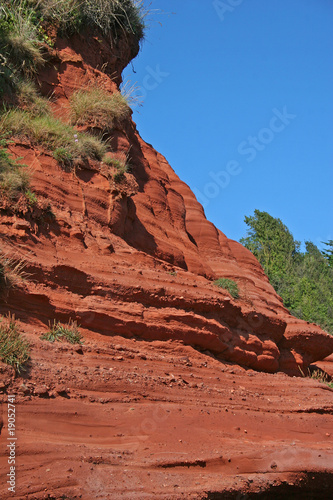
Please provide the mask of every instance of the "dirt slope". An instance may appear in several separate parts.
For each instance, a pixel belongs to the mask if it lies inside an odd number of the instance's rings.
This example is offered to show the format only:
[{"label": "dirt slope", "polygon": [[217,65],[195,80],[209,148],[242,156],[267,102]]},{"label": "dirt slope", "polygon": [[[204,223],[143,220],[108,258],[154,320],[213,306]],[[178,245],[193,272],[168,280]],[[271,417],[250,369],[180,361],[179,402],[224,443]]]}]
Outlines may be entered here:
[{"label": "dirt slope", "polygon": [[[284,374],[263,374],[221,362],[178,341],[150,342],[106,336],[84,332],[87,339],[83,347],[47,343],[36,338],[39,332],[30,328],[27,334],[35,346],[29,372],[11,384],[9,374],[4,381],[16,395],[17,435],[17,499],[63,498],[74,499],[150,499],[266,498],[327,499],[333,491],[332,414],[332,390],[311,379],[291,378]],[[0,463],[1,477],[5,476],[8,465],[3,454]],[[1,498],[7,498],[2,482]]]}]

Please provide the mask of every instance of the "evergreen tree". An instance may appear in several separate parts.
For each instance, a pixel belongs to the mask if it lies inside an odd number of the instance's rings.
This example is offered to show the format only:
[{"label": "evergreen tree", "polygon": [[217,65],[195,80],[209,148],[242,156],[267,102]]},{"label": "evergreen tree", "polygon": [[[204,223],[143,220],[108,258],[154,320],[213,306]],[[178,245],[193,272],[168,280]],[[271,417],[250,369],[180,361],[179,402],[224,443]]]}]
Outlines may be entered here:
[{"label": "evergreen tree", "polygon": [[328,246],[329,248],[322,251],[322,253],[328,261],[330,267],[333,267],[333,240],[329,240],[328,242],[321,242]]},{"label": "evergreen tree", "polygon": [[280,219],[274,218],[267,213],[255,209],[254,216],[245,217],[245,221],[249,228],[246,237],[239,241],[255,255],[263,267],[272,285],[283,300],[286,307],[297,317],[318,324],[327,331],[333,333],[333,268],[332,264],[333,250],[332,239],[326,245],[332,248],[322,252],[311,242],[305,242],[306,250],[303,254],[300,250],[300,243],[294,239],[288,228],[284,225]]}]

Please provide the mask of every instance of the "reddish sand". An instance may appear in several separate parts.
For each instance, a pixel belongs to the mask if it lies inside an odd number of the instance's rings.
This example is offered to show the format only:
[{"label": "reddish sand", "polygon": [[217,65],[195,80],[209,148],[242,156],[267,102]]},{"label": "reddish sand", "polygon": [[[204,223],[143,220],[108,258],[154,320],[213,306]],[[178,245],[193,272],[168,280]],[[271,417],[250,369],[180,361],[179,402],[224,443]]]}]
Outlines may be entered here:
[{"label": "reddish sand", "polygon": [[[257,498],[255,494],[264,493],[260,498],[329,498],[333,490],[332,413],[332,389],[311,379],[291,378],[284,374],[266,374],[223,363],[178,341],[150,342],[84,333],[88,339],[82,348],[65,344],[50,344],[37,338],[40,331],[29,328],[28,336],[34,346],[29,372],[10,385],[10,392],[16,392],[17,442],[17,498],[124,499],[162,498],[166,499]],[[8,466],[6,457],[2,456],[0,463],[1,477],[5,476]],[[7,498],[3,488],[0,498]],[[1,434],[7,438],[5,427]]]},{"label": "reddish sand", "polygon": [[[21,328],[32,344],[32,359],[28,371],[13,379],[10,369],[1,366],[2,399],[6,413],[6,394],[17,393],[17,498],[164,499],[329,498],[332,493],[332,390],[322,383],[298,377],[312,364],[333,352],[333,338],[316,326],[293,318],[284,307],[254,256],[239,244],[230,240],[205,218],[204,211],[189,188],[178,177],[163,157],[140,138],[132,119],[115,129],[110,139],[116,155],[129,152],[133,169],[119,185],[108,177],[107,166],[91,162],[78,166],[75,173],[63,171],[49,152],[32,147],[28,142],[15,140],[11,148],[33,171],[33,187],[40,199],[49,199],[55,217],[1,214],[0,229],[2,249],[24,258],[32,278],[21,288],[10,292],[0,303],[0,313],[13,312],[21,322]],[[88,48],[78,36],[69,43],[58,39],[50,63],[38,77],[45,95],[53,92],[53,112],[64,119],[68,113],[68,98],[78,86],[95,80],[111,92],[117,90],[123,68],[132,57],[125,44],[112,53],[93,38]],[[39,340],[47,325],[54,320],[77,320],[86,339],[83,348]],[[240,288],[240,299],[233,299],[225,290],[217,288],[212,280],[221,277],[235,280]],[[7,456],[1,453],[1,477],[8,473]],[[8,439],[6,417],[1,436]],[[99,71],[107,60],[108,75]],[[330,373],[331,361],[325,361],[324,369]],[[11,498],[3,488],[1,498]]]}]

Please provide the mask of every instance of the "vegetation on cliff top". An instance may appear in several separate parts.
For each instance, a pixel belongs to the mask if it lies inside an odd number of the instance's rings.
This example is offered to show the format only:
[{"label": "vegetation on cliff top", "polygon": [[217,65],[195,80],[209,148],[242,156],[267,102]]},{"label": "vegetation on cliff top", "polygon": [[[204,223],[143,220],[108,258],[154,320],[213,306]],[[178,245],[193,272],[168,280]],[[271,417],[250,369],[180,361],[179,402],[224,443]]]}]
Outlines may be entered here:
[{"label": "vegetation on cliff top", "polygon": [[30,77],[37,73],[39,67],[44,64],[48,45],[53,46],[55,33],[65,36],[69,36],[76,32],[81,32],[88,27],[99,32],[112,45],[116,44],[119,39],[126,37],[132,50],[132,58],[136,55],[139,49],[139,42],[144,38],[146,11],[141,0],[6,0],[2,0],[0,4],[0,96],[17,87],[22,77]]},{"label": "vegetation on cliff top", "polygon": [[276,292],[282,297],[284,304],[294,316],[307,321],[316,323],[328,332],[333,334],[333,264],[332,260],[333,248],[333,241],[326,242],[327,249],[321,252],[313,242],[305,241],[305,252],[300,251],[300,242],[296,241],[287,227],[278,218],[274,218],[266,212],[255,210],[254,215],[249,217],[245,217],[245,221],[249,228],[247,236],[239,241],[254,254],[262,266]]},{"label": "vegetation on cliff top", "polygon": [[0,112],[0,126],[2,133],[0,140],[0,199],[2,209],[20,211],[22,196],[26,198],[25,207],[38,200],[30,190],[30,177],[27,169],[12,156],[8,149],[9,139],[13,138],[25,141],[51,152],[60,165],[70,168],[89,158],[99,161],[103,159],[108,148],[106,143],[94,130],[92,135],[86,132],[78,132],[73,125],[85,125],[88,129],[99,128],[101,133],[110,132],[112,128],[130,116],[131,112],[126,98],[119,92],[112,95],[100,88],[81,89],[74,93],[70,102],[71,106],[72,124],[66,123],[52,116],[50,101],[40,94],[35,78],[39,69],[45,62],[48,52],[53,45],[56,33],[67,37],[88,27],[99,32],[112,46],[125,37],[134,52],[138,50],[139,44],[144,35],[145,25],[144,20],[146,13],[142,1],[128,0],[2,0],[0,4],[0,98],[4,99]]},{"label": "vegetation on cliff top", "polygon": [[124,35],[132,35],[136,44],[144,37],[145,27],[144,19],[146,14],[142,0],[31,0],[26,2],[39,13],[43,19],[49,21],[66,34],[81,30],[88,26],[96,28],[105,35],[110,37],[114,42]]}]

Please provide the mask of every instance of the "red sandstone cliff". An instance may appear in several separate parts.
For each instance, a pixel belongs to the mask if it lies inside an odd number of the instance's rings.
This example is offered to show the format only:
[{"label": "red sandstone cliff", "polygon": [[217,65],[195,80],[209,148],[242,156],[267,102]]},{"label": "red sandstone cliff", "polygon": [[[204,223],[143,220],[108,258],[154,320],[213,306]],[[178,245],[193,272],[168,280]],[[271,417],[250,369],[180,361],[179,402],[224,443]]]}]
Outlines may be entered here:
[{"label": "red sandstone cliff", "polygon": [[[48,152],[17,140],[10,147],[33,171],[33,188],[40,198],[50,200],[55,218],[18,217],[5,212],[0,215],[1,247],[25,258],[31,278],[26,285],[1,300],[0,313],[14,312],[33,349],[28,370],[16,378],[12,369],[0,363],[0,400],[6,404],[6,394],[16,394],[17,470],[16,499],[157,499],[278,498],[329,498],[332,491],[332,390],[314,380],[290,378],[279,370],[298,375],[312,362],[331,354],[333,339],[315,326],[290,317],[252,253],[228,238],[206,219],[201,205],[160,154],[142,140],[130,119],[110,137],[115,154],[129,153],[133,168],[122,184],[111,183],[102,164],[92,161],[70,173],[62,169]],[[121,72],[132,56],[125,43],[112,51],[93,38],[87,42],[77,35],[69,42],[58,38],[50,62],[38,77],[43,94],[53,96],[53,113],[65,120],[68,112],[68,99],[77,87],[95,81],[114,93],[121,80]],[[81,346],[45,342],[40,338],[50,321],[77,319],[86,342]],[[212,284],[213,278],[228,277],[238,282],[241,297],[237,300]],[[1,480],[8,472],[6,452],[0,455]],[[5,480],[0,483],[0,497],[9,498]],[[6,414],[1,435],[6,436]]]},{"label": "red sandstone cliff", "polygon": [[[33,187],[38,196],[51,202],[55,220],[41,223],[21,221],[18,217],[2,215],[0,230],[7,249],[16,249],[26,261],[32,278],[25,288],[12,294],[2,310],[9,309],[26,322],[46,323],[55,317],[63,320],[76,319],[83,328],[109,335],[136,336],[143,339],[178,339],[202,349],[208,349],[222,359],[260,370],[271,372],[282,370],[296,374],[312,362],[328,356],[333,351],[333,338],[314,325],[293,318],[283,306],[257,261],[252,254],[238,243],[229,239],[205,218],[204,211],[187,185],[180,180],[162,155],[141,139],[133,122],[130,118],[123,126],[115,129],[110,138],[113,151],[129,155],[133,170],[120,185],[110,183],[100,164],[91,162],[71,173],[65,172],[47,152],[16,141],[11,148],[33,170]],[[94,81],[111,92],[117,90],[123,68],[132,57],[125,43],[113,51],[93,38],[87,43],[78,35],[69,41],[58,38],[50,62],[40,74],[38,80],[43,93],[52,96],[54,114],[65,120],[68,112],[68,99],[76,89]],[[225,277],[237,281],[241,297],[236,301],[225,291],[214,287],[212,279]],[[99,70],[107,62],[107,74]]]}]

